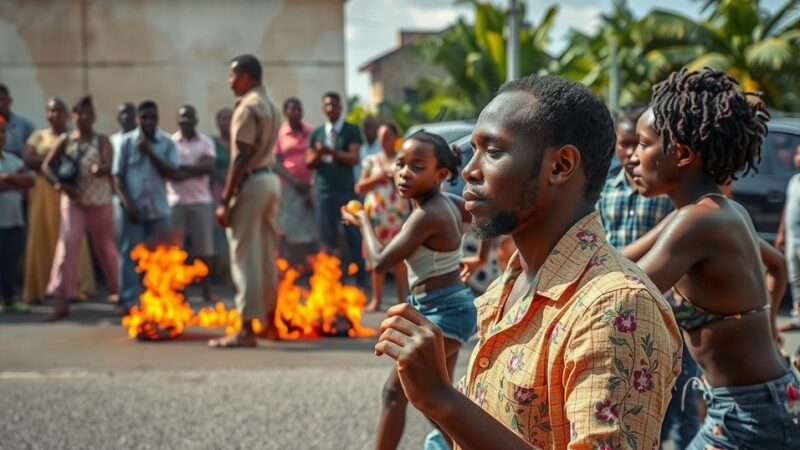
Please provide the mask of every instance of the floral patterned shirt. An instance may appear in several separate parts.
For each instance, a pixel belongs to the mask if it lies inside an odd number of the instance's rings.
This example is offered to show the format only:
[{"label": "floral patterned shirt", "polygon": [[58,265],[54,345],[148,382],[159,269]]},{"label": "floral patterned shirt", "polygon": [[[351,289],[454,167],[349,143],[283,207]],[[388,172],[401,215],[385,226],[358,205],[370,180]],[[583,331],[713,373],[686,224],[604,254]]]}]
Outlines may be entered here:
[{"label": "floral patterned shirt", "polygon": [[522,270],[517,253],[513,256],[504,275],[493,283],[475,303],[478,309],[479,342],[472,354],[467,373],[459,384],[459,390],[528,442],[545,449],[657,449],[662,421],[680,368],[681,338],[670,308],[658,290],[636,265],[625,258],[607,242],[597,212],[583,218],[564,235],[541,268],[534,294],[519,300],[501,317],[505,300]]}]

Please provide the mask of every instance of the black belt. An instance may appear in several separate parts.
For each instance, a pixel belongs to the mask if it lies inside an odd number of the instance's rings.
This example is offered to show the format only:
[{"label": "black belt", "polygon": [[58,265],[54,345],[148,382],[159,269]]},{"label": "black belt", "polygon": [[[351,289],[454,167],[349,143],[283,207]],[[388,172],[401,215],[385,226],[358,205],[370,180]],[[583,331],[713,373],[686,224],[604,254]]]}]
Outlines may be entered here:
[{"label": "black belt", "polygon": [[243,178],[241,183],[243,183],[247,180],[252,176],[257,175],[263,173],[270,173],[272,172],[272,168],[268,167],[261,167],[263,168],[258,168],[251,171],[246,174]]}]

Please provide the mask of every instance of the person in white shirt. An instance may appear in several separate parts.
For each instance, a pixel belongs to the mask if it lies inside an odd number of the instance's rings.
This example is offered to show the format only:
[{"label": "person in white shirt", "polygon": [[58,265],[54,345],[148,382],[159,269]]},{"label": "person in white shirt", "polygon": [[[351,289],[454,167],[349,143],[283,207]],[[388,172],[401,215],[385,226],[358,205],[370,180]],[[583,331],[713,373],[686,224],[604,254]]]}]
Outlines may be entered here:
[{"label": "person in white shirt", "polygon": [[[216,154],[214,144],[210,137],[195,130],[198,122],[195,108],[189,104],[179,107],[177,121],[180,129],[171,136],[176,148],[181,176],[176,179],[170,179],[167,183],[167,199],[172,212],[172,222],[179,244],[186,245],[188,241],[190,253],[204,262],[210,269],[214,253],[213,231],[214,227],[214,204],[210,184],[210,173],[214,170],[216,163]],[[211,293],[210,277],[206,276],[202,282],[204,300],[212,302],[218,301]]]}]

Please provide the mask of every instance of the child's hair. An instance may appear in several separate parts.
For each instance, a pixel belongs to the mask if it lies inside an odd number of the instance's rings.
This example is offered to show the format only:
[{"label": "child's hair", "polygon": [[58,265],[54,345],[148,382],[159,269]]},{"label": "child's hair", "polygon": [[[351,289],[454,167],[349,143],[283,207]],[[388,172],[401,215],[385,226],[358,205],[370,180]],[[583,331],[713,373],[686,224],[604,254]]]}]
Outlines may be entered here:
[{"label": "child's hair", "polygon": [[770,117],[762,102],[748,100],[753,93],[744,93],[737,89],[738,82],[726,73],[706,68],[701,71],[689,71],[685,69],[670,74],[668,78],[654,87],[652,102],[655,119],[655,131],[663,137],[665,152],[675,144],[686,145],[702,156],[703,170],[717,185],[737,178],[736,174],[744,171],[742,175],[755,171],[760,160],[761,147],[768,130],[766,123]]},{"label": "child's hair", "polygon": [[93,108],[93,103],[91,95],[87,95],[82,97],[74,104],[73,109],[73,113],[78,114],[84,108]]},{"label": "child's hair", "polygon": [[424,143],[431,144],[434,148],[434,153],[437,160],[437,168],[445,168],[451,173],[447,180],[451,185],[455,185],[460,172],[459,168],[461,164],[461,157],[459,149],[453,145],[452,149],[440,135],[427,132],[423,129],[412,134],[408,139],[413,139]]}]

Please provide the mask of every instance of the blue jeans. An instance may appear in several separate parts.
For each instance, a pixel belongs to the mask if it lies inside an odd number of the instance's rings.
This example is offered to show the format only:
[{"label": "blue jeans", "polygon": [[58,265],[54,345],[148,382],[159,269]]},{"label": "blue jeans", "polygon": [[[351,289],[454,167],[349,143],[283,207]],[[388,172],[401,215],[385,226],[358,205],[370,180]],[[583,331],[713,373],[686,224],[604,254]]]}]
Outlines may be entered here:
[{"label": "blue jeans", "polygon": [[691,387],[687,388],[684,396],[684,386],[695,378],[701,375],[700,369],[689,353],[684,343],[681,371],[676,381],[672,397],[667,409],[661,431],[661,442],[672,441],[677,449],[685,449],[697,433],[700,426],[696,406],[698,395]]},{"label": "blue jeans", "polygon": [[162,233],[169,232],[170,222],[169,217],[155,219],[145,220],[138,224],[134,224],[125,218],[122,222],[122,227],[120,247],[120,255],[122,262],[120,272],[120,297],[119,304],[123,306],[132,306],[137,300],[141,292],[141,276],[135,270],[137,263],[131,259],[130,254],[133,249],[139,244]]},{"label": "blue jeans", "polygon": [[429,320],[438,326],[442,331],[443,336],[466,344],[469,339],[477,330],[477,312],[474,302],[474,296],[470,288],[463,284],[458,284],[426,293],[422,295],[410,295],[407,300]]},{"label": "blue jeans", "polygon": [[[354,192],[330,192],[316,190],[314,208],[321,239],[326,251],[337,253],[339,237],[339,227],[342,221],[340,208],[350,201],[358,198]],[[359,270],[357,276],[359,284],[364,285],[368,279],[366,275],[362,253],[362,237],[359,230],[352,226],[345,226],[344,229],[348,251],[342,266],[343,270],[346,274],[349,263],[356,263]]]},{"label": "blue jeans", "polygon": [[425,439],[423,447],[423,450],[450,450],[444,437],[437,428],[428,434]]},{"label": "blue jeans", "polygon": [[692,450],[704,450],[708,446],[724,449],[800,449],[800,382],[793,370],[776,380],[754,385],[722,387],[714,388],[696,378],[693,385],[701,391],[708,404],[707,415],[705,421],[697,435],[687,449]]}]

